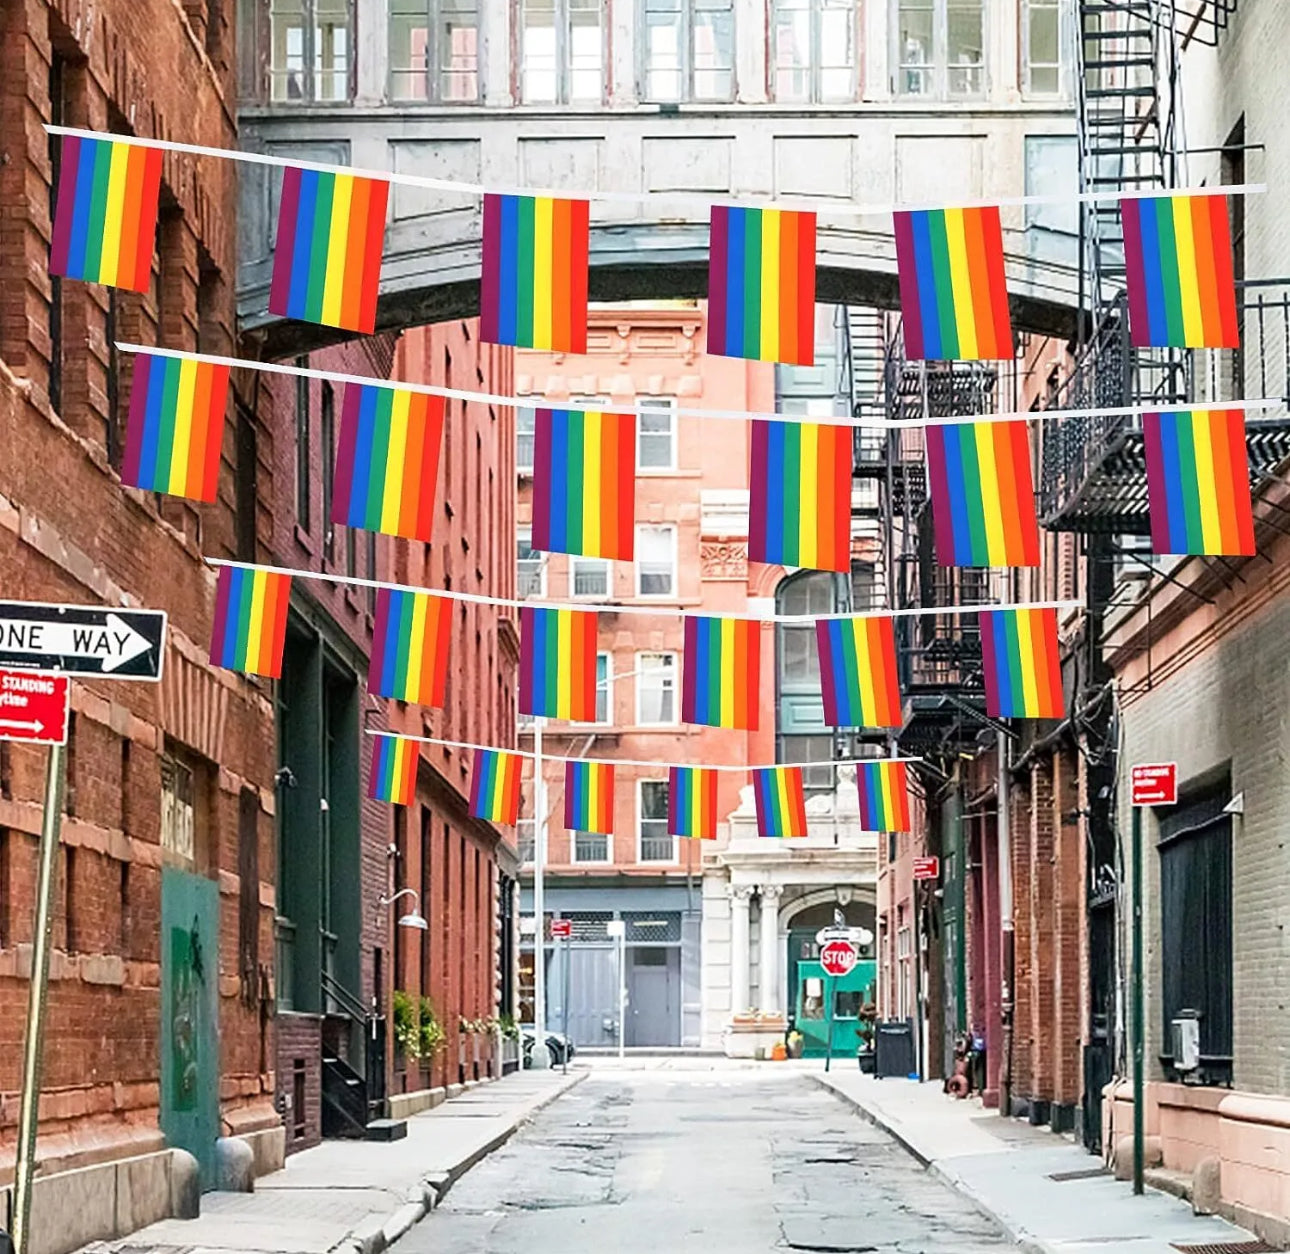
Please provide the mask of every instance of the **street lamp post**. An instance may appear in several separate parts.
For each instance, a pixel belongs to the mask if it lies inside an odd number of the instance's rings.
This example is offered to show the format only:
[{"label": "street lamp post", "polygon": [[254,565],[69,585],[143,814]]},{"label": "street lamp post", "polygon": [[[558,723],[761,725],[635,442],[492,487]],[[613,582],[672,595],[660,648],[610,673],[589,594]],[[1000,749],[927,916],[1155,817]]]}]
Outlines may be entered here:
[{"label": "street lamp post", "polygon": [[543,765],[543,733],[545,718],[539,715],[534,722],[534,874],[533,883],[534,931],[534,1042],[530,1065],[532,1069],[548,1069],[551,1064],[546,1043],[545,937],[544,866],[546,855],[547,815],[546,792]]}]

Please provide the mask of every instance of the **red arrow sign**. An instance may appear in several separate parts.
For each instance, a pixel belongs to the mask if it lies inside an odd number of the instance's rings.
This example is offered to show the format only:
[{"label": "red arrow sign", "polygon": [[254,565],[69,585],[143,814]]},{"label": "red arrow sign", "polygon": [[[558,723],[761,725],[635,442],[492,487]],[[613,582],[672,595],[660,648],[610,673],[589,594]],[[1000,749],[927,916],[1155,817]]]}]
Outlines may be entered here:
[{"label": "red arrow sign", "polygon": [[1177,800],[1177,767],[1175,763],[1133,764],[1131,771],[1131,805],[1136,806],[1175,805]]},{"label": "red arrow sign", "polygon": [[550,925],[550,934],[552,938],[567,938],[571,937],[572,931],[572,921],[568,919],[553,919]]},{"label": "red arrow sign", "polygon": [[858,960],[858,950],[847,941],[832,941],[821,948],[819,960],[825,972],[832,976],[845,976],[855,967]]},{"label": "red arrow sign", "polygon": [[37,672],[0,670],[0,740],[22,741],[53,744],[65,744],[67,740],[69,681],[66,676],[41,674]]},{"label": "red arrow sign", "polygon": [[939,879],[940,868],[939,863],[939,857],[933,856],[913,858],[913,880],[934,880]]}]

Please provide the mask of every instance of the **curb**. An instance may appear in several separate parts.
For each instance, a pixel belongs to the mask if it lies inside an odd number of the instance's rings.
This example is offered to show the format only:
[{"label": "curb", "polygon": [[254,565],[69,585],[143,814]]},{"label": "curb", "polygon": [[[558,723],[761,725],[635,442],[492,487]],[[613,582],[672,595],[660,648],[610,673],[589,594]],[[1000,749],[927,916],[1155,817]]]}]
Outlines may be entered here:
[{"label": "curb", "polygon": [[954,1172],[920,1150],[895,1123],[828,1082],[824,1075],[817,1073],[808,1073],[813,1082],[858,1114],[867,1122],[890,1136],[925,1169],[971,1203],[982,1214],[1001,1229],[1006,1237],[1028,1254],[1054,1254],[1056,1247],[1035,1237],[1003,1216],[981,1197],[977,1191],[967,1184]]}]

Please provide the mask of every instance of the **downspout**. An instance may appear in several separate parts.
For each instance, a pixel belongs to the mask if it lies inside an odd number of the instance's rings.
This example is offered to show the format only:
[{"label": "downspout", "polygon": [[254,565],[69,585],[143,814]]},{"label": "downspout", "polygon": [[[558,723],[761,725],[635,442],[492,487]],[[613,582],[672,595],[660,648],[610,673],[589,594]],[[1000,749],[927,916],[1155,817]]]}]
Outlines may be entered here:
[{"label": "downspout", "polygon": [[997,784],[996,817],[999,905],[1001,929],[1001,963],[1002,973],[1000,998],[1002,1053],[1000,1068],[1000,1113],[1010,1117],[1012,1109],[1012,1092],[1011,1069],[1012,1064],[1015,960],[1011,855],[1008,763],[1009,745],[1007,736],[1000,730],[997,743]]}]

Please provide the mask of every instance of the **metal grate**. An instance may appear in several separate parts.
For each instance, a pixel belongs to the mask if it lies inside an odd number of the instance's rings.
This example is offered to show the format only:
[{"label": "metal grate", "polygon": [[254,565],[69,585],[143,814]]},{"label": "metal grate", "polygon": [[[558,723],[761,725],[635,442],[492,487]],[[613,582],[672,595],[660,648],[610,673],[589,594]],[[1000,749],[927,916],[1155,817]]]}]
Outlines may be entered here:
[{"label": "metal grate", "polygon": [[622,916],[626,924],[626,938],[629,943],[675,943],[681,939],[681,916],[679,912],[664,911],[638,912],[626,911]]},{"label": "metal grate", "polygon": [[608,940],[607,924],[613,917],[613,913],[609,911],[562,912],[562,918],[569,920],[572,924],[572,941],[604,941]]},{"label": "metal grate", "polygon": [[1188,1254],[1275,1254],[1275,1247],[1258,1240],[1221,1242],[1194,1244],[1172,1243],[1172,1248]]}]

